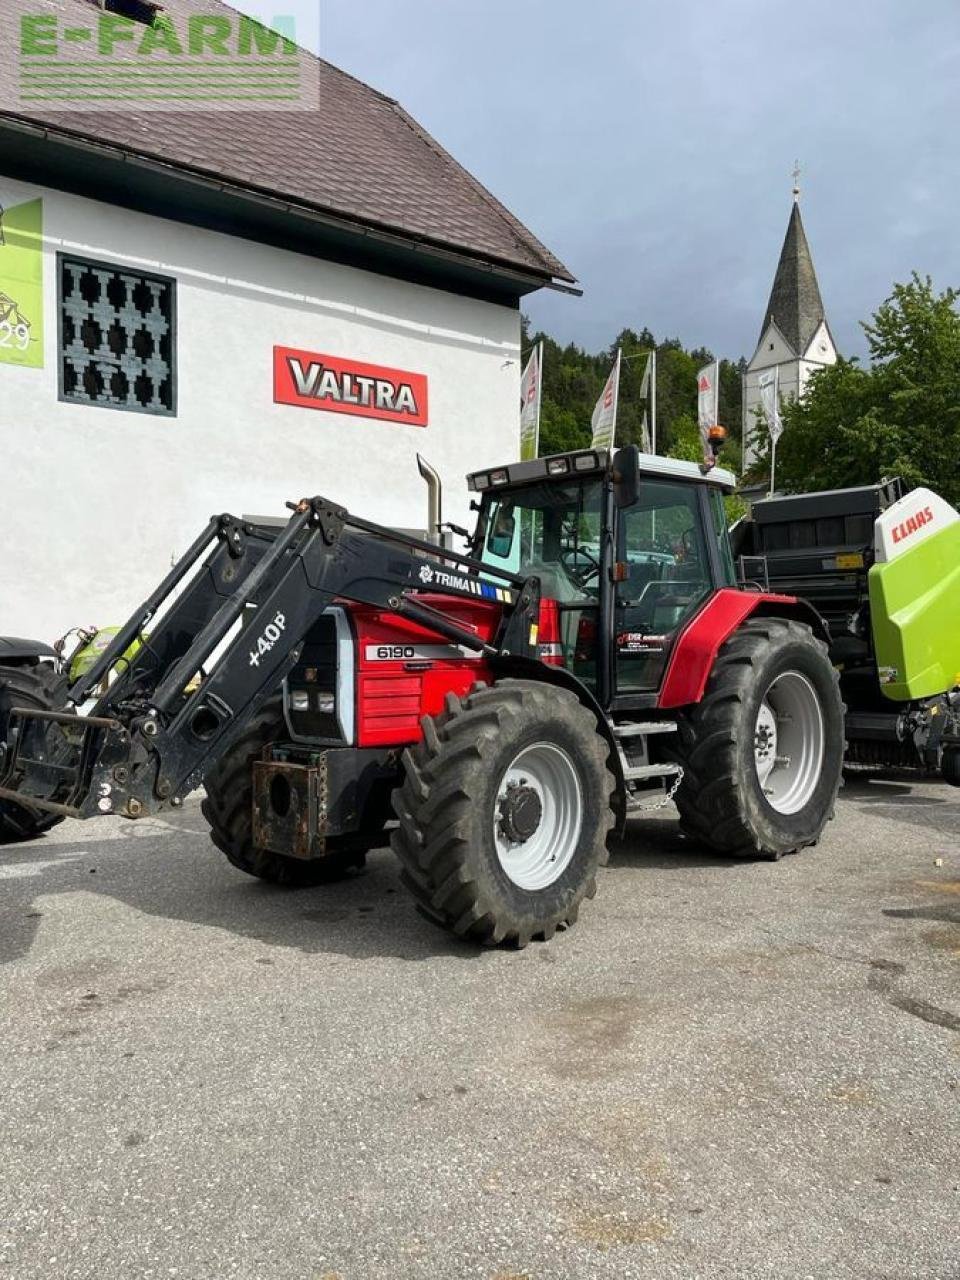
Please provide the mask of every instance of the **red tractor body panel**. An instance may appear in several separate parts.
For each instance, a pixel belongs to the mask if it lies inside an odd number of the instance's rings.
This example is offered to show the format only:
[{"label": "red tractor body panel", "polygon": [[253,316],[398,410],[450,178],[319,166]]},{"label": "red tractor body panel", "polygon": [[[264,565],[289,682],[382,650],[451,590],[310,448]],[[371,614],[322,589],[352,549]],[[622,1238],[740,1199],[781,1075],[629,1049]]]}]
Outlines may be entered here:
[{"label": "red tractor body panel", "polygon": [[715,593],[681,631],[668,662],[657,705],[663,710],[698,703],[702,696],[720,648],[739,626],[757,612],[794,616],[802,610],[802,603],[793,597],[770,593],[750,592],[732,588],[722,588]]},{"label": "red tractor body panel", "polygon": [[[356,674],[357,746],[361,748],[410,745],[421,739],[420,718],[440,713],[447,693],[463,695],[477,682],[491,683],[492,677],[481,655],[449,642],[415,622],[396,613],[351,604],[349,611],[356,633]],[[417,600],[440,609],[488,642],[493,642],[502,613],[501,604],[465,599],[452,602],[450,597],[417,593]]]}]

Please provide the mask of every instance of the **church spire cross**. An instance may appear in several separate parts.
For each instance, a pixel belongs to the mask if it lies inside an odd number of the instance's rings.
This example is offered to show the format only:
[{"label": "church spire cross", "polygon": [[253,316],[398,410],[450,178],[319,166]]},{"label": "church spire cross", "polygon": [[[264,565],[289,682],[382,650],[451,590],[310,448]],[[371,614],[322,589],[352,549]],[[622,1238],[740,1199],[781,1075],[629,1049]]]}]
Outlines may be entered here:
[{"label": "church spire cross", "polygon": [[797,159],[792,171],[793,185],[792,193],[795,202],[799,203],[800,191],[800,180],[801,172],[799,160]]}]

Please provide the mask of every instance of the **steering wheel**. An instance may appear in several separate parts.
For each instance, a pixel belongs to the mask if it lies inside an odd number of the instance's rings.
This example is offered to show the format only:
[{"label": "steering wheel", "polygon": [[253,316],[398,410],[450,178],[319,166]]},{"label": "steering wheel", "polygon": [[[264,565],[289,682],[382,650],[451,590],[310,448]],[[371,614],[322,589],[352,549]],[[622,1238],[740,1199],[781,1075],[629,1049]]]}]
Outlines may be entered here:
[{"label": "steering wheel", "polygon": [[599,579],[600,571],[599,560],[589,551],[578,544],[572,548],[561,552],[560,559],[562,566],[571,578],[584,589],[592,579]]}]

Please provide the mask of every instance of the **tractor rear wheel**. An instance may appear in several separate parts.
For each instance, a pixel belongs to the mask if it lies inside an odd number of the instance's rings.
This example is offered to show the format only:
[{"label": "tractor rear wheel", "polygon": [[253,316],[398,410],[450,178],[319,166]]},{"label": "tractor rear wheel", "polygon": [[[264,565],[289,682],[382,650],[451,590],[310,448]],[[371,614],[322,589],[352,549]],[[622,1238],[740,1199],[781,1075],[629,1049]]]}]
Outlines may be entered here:
[{"label": "tractor rear wheel", "polygon": [[426,915],[455,933],[485,945],[507,944],[523,948],[533,937],[545,939],[576,920],[582,899],[595,896],[597,869],[607,861],[607,836],[613,822],[612,795],[616,786],[608,765],[608,746],[597,730],[596,718],[571,692],[538,682],[507,680],[492,686],[478,686],[463,699],[449,694],[443,714],[423,721],[423,739],[404,753],[404,781],[392,797],[399,824],[391,839],[402,866],[403,880]]},{"label": "tractor rear wheel", "polygon": [[[0,667],[0,748],[6,742],[11,708],[21,706],[32,709],[51,710],[62,710],[67,682],[49,662],[32,666]],[[64,818],[12,801],[0,800],[0,845],[34,838],[62,822]]]},{"label": "tractor rear wheel", "polygon": [[256,878],[285,887],[306,887],[333,881],[364,865],[370,841],[361,837],[344,837],[328,841],[327,853],[321,858],[305,860],[254,847],[252,836],[253,800],[253,763],[260,758],[265,745],[285,738],[288,734],[280,697],[269,701],[248,723],[245,730],[204,779],[205,797],[200,808],[210,827],[211,840],[234,867]]},{"label": "tractor rear wheel", "polygon": [[747,621],[721,648],[701,702],[680,714],[677,757],[685,772],[675,798],[686,835],[723,854],[774,859],[816,843],[833,814],[842,771],[844,744],[844,712],[837,673],[829,660],[827,648],[806,625],[786,619],[756,618]]}]

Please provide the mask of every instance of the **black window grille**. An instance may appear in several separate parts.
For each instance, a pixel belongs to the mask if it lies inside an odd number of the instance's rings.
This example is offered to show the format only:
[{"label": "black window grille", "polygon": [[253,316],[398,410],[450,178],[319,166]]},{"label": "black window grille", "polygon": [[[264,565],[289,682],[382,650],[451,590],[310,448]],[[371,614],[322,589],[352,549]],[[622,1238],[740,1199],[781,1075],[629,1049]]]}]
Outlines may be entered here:
[{"label": "black window grille", "polygon": [[169,416],[176,413],[175,344],[175,281],[169,278],[136,272],[109,264],[59,255],[60,350],[60,394],[63,401]]}]

